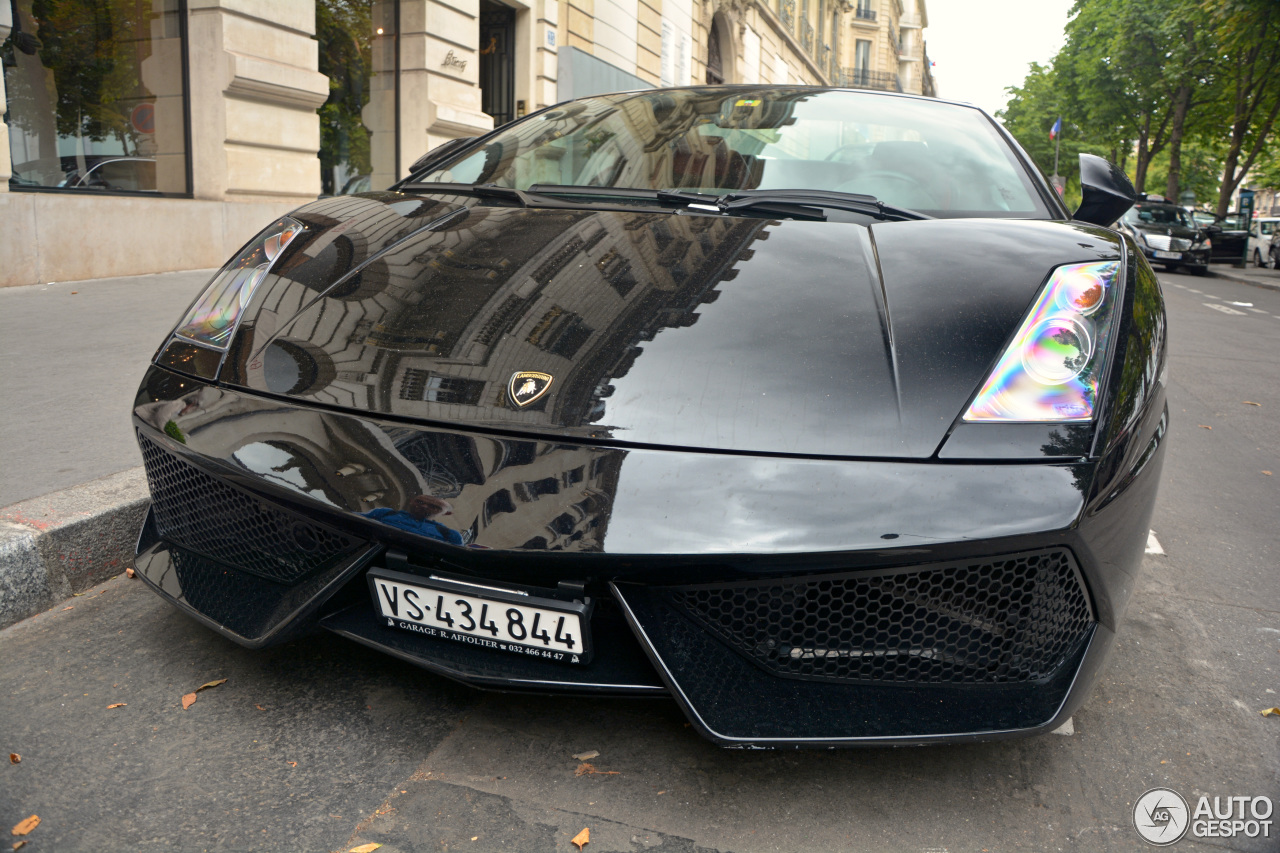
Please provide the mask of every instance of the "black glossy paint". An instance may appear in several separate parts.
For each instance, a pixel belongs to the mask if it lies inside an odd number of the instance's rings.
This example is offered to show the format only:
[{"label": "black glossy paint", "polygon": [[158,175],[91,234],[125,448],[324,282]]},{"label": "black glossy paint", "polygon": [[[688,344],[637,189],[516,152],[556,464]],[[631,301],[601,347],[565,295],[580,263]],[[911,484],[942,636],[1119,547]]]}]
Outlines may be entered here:
[{"label": "black glossy paint", "polygon": [[[987,738],[1052,729],[1079,707],[1102,666],[1134,584],[1163,459],[1165,332],[1160,286],[1131,241],[1103,228],[1057,222],[946,220],[895,223],[801,222],[631,209],[551,210],[387,193],[322,201],[294,214],[309,227],[254,298],[215,382],[200,354],[173,349],[148,371],[134,406],[135,425],[169,453],[258,498],[316,518],[374,544],[360,563],[292,585],[223,583],[219,599],[205,596],[205,576],[235,579],[233,566],[190,573],[194,560],[151,530],[140,544],[142,575],[181,608],[248,646],[273,642],[318,625],[453,678],[492,688],[647,694],[674,691],[700,733],[724,743],[831,745]],[[704,652],[741,676],[730,691],[678,682],[663,662],[678,653],[645,593],[654,586],[914,566],[1054,546],[1074,553],[1097,620],[1091,642],[1043,684],[992,690],[923,689],[919,685],[783,688],[711,641]],[[603,643],[592,671],[534,671],[471,649],[387,629],[374,620],[362,571],[386,548],[403,550],[408,573],[442,572],[520,586],[570,585],[601,603]],[[1123,307],[1095,425],[961,424],[957,420],[1054,267],[1063,263],[1124,258]],[[506,385],[518,369],[553,374],[552,391],[525,410],[509,404]],[[446,500],[452,511],[432,529],[403,517],[419,494]],[[736,692],[763,698],[755,704],[723,702]]]},{"label": "black glossy paint", "polygon": [[[301,260],[293,253],[255,296],[221,375],[230,385],[351,410],[483,428],[611,440],[642,445],[820,456],[923,459],[934,455],[963,405],[983,379],[1052,268],[1062,263],[1119,258],[1117,237],[1101,229],[1059,223],[964,219],[887,223],[781,221],[665,212],[525,209],[471,201],[466,209],[440,222],[437,208],[417,218],[426,226],[413,232],[397,208],[416,204],[410,196],[385,195],[352,199],[360,218],[347,221],[335,243],[352,241],[365,248],[341,264]],[[548,396],[526,409],[516,409],[504,390],[512,373],[523,370],[543,371],[556,377]],[[309,234],[297,252],[306,254],[325,237]],[[309,224],[312,205],[296,215]]]}]

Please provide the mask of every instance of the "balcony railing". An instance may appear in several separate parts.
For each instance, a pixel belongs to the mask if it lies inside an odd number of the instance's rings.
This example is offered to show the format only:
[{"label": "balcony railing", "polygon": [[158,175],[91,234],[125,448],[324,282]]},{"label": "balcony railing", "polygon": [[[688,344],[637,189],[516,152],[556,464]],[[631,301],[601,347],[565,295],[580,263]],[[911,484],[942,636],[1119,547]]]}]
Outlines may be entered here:
[{"label": "balcony railing", "polygon": [[794,31],[795,25],[795,0],[779,0],[778,10],[780,19],[786,29],[790,32]]},{"label": "balcony railing", "polygon": [[875,90],[903,92],[898,74],[891,72],[872,71],[868,69],[852,68],[844,68],[840,77],[842,87],[850,88],[869,89]]},{"label": "balcony railing", "polygon": [[877,19],[877,12],[869,8],[858,6],[854,12],[854,18],[857,19],[870,22],[875,22]]},{"label": "balcony railing", "polygon": [[801,21],[801,44],[805,51],[812,56],[814,52],[814,29],[808,20]]}]

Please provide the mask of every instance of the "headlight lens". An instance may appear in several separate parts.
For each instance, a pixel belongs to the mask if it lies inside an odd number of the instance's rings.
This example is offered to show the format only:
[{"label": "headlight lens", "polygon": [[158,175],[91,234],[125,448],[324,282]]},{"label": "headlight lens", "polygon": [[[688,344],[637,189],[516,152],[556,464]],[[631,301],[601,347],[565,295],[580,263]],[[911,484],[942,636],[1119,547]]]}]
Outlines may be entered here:
[{"label": "headlight lens", "polygon": [[224,350],[229,343],[244,309],[276,260],[286,248],[305,228],[301,223],[289,217],[283,217],[265,230],[219,272],[189,310],[175,331],[176,336],[201,344]]},{"label": "headlight lens", "polygon": [[1096,398],[1110,338],[1119,262],[1071,264],[1057,268],[963,418],[967,422],[1034,422],[1085,421],[1092,418],[1096,410]]}]

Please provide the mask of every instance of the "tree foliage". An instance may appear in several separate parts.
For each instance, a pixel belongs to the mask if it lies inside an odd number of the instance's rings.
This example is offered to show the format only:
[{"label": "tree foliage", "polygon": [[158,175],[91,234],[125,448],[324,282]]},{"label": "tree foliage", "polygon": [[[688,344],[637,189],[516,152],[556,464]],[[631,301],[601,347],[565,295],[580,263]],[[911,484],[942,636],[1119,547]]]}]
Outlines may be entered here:
[{"label": "tree foliage", "polygon": [[1022,85],[1008,89],[1010,100],[999,116],[1043,170],[1051,171],[1054,156],[1048,128],[1062,116],[1062,174],[1076,180],[1076,156],[1081,150],[1107,157],[1130,173],[1138,190],[1158,189],[1176,198],[1181,189],[1193,189],[1198,199],[1214,201],[1222,213],[1248,168],[1269,162],[1266,144],[1273,134],[1280,109],[1280,22],[1275,0],[1077,0],[1066,28],[1064,46],[1048,65],[1033,64]]},{"label": "tree foliage", "polygon": [[320,109],[321,141],[320,155],[323,192],[333,194],[342,190],[335,182],[335,167],[344,166],[348,176],[372,173],[369,132],[362,123],[362,108],[369,102],[372,73],[372,41],[371,4],[357,0],[318,0],[316,7],[317,40],[319,44],[319,71],[330,79],[330,97]]}]

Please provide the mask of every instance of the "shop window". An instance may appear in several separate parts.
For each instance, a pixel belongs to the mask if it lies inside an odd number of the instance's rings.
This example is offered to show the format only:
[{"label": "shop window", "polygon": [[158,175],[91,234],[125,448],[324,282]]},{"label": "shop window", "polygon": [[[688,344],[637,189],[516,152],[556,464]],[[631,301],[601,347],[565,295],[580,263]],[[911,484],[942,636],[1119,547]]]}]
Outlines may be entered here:
[{"label": "shop window", "polygon": [[[322,196],[343,195],[384,189],[399,178],[401,158],[399,126],[399,26],[400,4],[394,0],[315,0],[319,72],[329,78],[330,96],[318,110],[321,133],[319,157]],[[413,151],[411,160],[423,153]]]},{"label": "shop window", "polygon": [[13,30],[0,49],[3,65],[14,189],[60,189],[70,191],[171,194],[189,193],[188,128],[185,64],[185,5],[178,0],[17,0],[13,4]]}]

